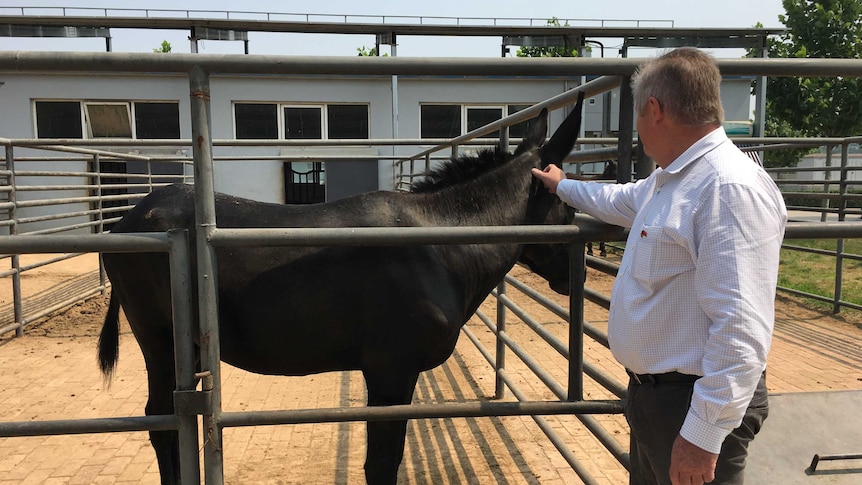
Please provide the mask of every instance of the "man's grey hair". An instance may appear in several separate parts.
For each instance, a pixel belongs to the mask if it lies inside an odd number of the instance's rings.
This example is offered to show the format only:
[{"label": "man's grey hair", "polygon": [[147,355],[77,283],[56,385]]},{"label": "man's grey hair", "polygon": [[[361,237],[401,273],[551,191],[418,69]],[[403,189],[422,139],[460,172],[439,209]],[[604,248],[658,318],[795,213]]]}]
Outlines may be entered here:
[{"label": "man's grey hair", "polygon": [[698,49],[690,47],[682,47],[666,53],[643,64],[632,77],[632,85],[635,107],[640,114],[646,107],[650,97],[654,97],[668,115],[678,123],[691,126],[710,124],[719,125],[724,119],[724,111],[721,103],[720,90],[721,76],[717,66],[710,55]]}]

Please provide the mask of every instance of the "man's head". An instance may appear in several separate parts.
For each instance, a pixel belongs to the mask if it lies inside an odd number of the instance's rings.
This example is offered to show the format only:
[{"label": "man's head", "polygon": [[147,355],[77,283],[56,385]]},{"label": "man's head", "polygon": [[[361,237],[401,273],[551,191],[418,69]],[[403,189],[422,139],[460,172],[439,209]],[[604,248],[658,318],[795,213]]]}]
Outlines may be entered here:
[{"label": "man's head", "polygon": [[659,165],[665,168],[689,146],[707,133],[721,126],[724,116],[720,95],[721,75],[711,56],[695,48],[684,47],[669,52],[642,65],[633,77],[632,84],[635,107],[638,114],[637,123],[638,136],[647,154],[654,158]]},{"label": "man's head", "polygon": [[639,114],[645,109],[651,96],[655,98],[667,114],[680,124],[692,126],[708,124],[720,125],[724,118],[720,95],[721,75],[711,56],[695,48],[683,47],[666,53],[647,62],[639,68],[633,77],[632,82],[635,106]]}]

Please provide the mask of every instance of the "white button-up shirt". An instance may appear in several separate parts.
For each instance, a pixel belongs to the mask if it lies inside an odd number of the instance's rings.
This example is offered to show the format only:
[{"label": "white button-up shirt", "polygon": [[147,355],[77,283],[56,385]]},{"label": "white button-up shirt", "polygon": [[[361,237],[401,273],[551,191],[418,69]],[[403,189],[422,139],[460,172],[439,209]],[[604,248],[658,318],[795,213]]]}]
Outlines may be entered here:
[{"label": "white button-up shirt", "polygon": [[563,180],[557,186],[557,194],[565,202],[601,220],[631,229],[612,293],[609,320],[609,342],[615,358],[632,372],[657,374],[673,371],[702,376],[695,384],[691,406],[680,435],[708,452],[718,453],[725,438],[741,421],[765,366],[772,335],[779,255],[787,217],[782,195],[767,173],[735,147],[720,127],[699,140],[663,170],[658,168],[649,178],[626,184],[608,184]]}]

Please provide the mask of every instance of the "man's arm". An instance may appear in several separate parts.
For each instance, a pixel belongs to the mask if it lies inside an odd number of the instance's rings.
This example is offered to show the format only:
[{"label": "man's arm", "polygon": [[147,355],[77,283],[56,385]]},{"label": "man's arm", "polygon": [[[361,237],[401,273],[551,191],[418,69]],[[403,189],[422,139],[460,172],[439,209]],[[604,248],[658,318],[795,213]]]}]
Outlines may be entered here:
[{"label": "man's arm", "polygon": [[673,447],[670,472],[673,483],[699,483],[712,476],[723,440],[742,420],[765,366],[771,339],[774,316],[774,300],[780,248],[784,226],[783,208],[772,204],[769,196],[746,184],[729,184],[721,186],[717,193],[705,194],[695,212],[693,231],[697,250],[696,289],[698,301],[711,322],[703,358],[703,377],[695,383],[691,407]]}]

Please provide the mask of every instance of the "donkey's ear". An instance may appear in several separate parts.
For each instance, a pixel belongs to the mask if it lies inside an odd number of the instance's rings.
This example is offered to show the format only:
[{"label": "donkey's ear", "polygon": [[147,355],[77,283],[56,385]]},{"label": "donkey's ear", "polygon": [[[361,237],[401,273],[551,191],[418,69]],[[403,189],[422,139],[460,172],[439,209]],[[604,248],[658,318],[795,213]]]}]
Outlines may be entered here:
[{"label": "donkey's ear", "polygon": [[552,163],[558,165],[568,156],[574,146],[580,131],[584,93],[580,91],[577,103],[570,114],[562,123],[542,149],[542,168]]},{"label": "donkey's ear", "polygon": [[548,127],[548,112],[546,108],[543,108],[537,117],[529,121],[529,126],[527,132],[515,152],[516,156],[532,148],[542,146],[546,140]]}]

